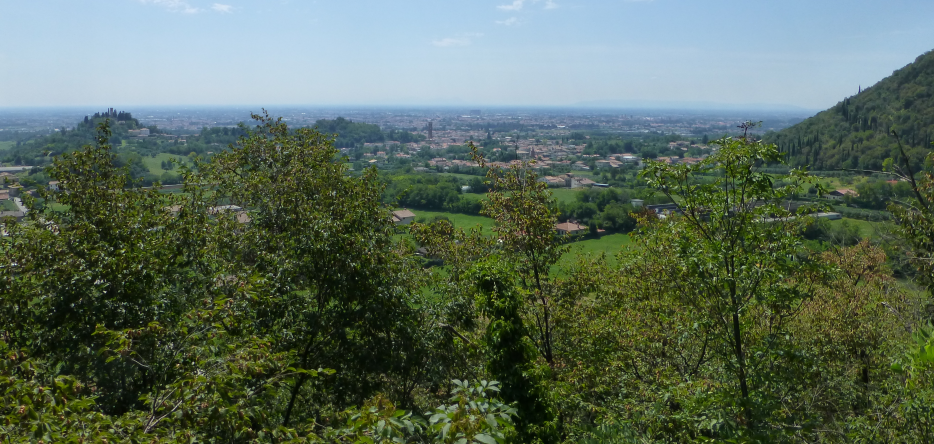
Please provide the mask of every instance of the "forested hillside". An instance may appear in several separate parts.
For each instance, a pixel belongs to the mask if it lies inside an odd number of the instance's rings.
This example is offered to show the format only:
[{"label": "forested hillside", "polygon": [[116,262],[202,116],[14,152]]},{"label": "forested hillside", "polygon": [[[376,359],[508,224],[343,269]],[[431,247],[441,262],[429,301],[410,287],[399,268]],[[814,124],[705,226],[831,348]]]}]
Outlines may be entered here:
[{"label": "forested hillside", "polygon": [[920,164],[934,137],[934,51],[921,55],[912,63],[896,71],[890,76],[853,96],[845,98],[835,106],[783,131],[766,134],[765,140],[777,144],[780,150],[788,154],[789,163],[795,166],[809,165],[812,170],[855,169],[881,170],[884,159],[897,157],[896,139],[890,134],[893,130],[897,133],[913,161]]}]

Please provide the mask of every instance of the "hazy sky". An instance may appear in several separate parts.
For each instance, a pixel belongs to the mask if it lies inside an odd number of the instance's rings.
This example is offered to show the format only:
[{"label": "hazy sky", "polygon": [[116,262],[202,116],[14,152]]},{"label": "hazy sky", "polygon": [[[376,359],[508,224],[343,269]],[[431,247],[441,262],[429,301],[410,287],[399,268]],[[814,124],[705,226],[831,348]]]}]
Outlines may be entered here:
[{"label": "hazy sky", "polygon": [[890,74],[934,47],[934,1],[928,0],[389,0],[123,0],[0,0],[0,107],[45,106],[240,105],[449,105],[559,106],[598,101],[632,102],[663,101],[793,105],[813,109],[823,109]]}]

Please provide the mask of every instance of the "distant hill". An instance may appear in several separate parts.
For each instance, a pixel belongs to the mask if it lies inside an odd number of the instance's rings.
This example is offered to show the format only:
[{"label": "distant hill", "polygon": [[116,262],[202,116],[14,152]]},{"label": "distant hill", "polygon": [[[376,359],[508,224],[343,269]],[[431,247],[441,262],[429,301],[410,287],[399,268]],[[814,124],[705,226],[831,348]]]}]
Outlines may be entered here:
[{"label": "distant hill", "polygon": [[[51,157],[75,150],[86,144],[94,144],[97,134],[97,125],[106,120],[110,121],[112,134],[111,143],[119,144],[121,140],[130,138],[130,131],[143,128],[138,120],[130,113],[109,108],[108,110],[86,117],[70,129],[63,128],[49,135],[40,137],[17,144],[11,149],[6,151],[0,157],[0,161],[11,163],[15,165],[42,165],[50,162]],[[154,133],[159,130],[155,126],[147,128]]]},{"label": "distant hill", "polygon": [[[156,126],[144,126],[128,112],[111,109],[86,117],[72,128],[57,130],[52,134],[17,143],[6,150],[0,152],[0,162],[16,165],[40,166],[49,164],[54,156],[77,150],[83,145],[95,143],[98,123],[109,120],[112,133],[110,141],[118,153],[133,152],[145,156],[155,156],[160,153],[186,155],[193,152],[199,155],[223,150],[246,133],[239,128],[215,127],[202,129],[200,133],[177,137],[173,136],[165,137],[165,133]],[[341,117],[331,120],[318,120],[314,127],[329,136],[336,135],[335,145],[339,148],[361,147],[366,143],[407,143],[420,142],[426,139],[425,135],[392,129],[384,132],[378,125],[352,121]],[[131,131],[147,128],[153,137],[137,138]]]},{"label": "distant hill", "polygon": [[765,134],[765,140],[777,144],[782,151],[788,154],[789,163],[794,166],[809,166],[811,170],[826,170],[849,168],[880,170],[884,159],[897,157],[896,141],[889,133],[893,129],[898,133],[913,162],[919,164],[931,147],[930,143],[934,138],[934,50],[920,56],[912,63],[896,71],[890,76],[852,96],[846,98],[835,106],[782,131]]}]

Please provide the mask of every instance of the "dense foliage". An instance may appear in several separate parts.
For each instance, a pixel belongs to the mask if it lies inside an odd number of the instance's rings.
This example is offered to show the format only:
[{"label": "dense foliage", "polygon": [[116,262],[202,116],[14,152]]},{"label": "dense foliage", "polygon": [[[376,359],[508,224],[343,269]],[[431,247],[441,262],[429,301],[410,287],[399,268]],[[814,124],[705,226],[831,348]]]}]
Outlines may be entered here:
[{"label": "dense foliage", "polygon": [[[384,194],[384,201],[395,206],[426,210],[445,211],[468,214],[479,214],[481,207],[480,199],[475,195],[468,195],[462,194],[462,186],[458,178],[426,174],[424,175],[396,175],[389,178]],[[474,188],[484,188],[482,183],[478,185],[474,184]],[[475,181],[480,182],[479,177]]]},{"label": "dense foliage", "polygon": [[[485,198],[470,201],[495,223],[491,231],[457,229],[445,218],[403,229],[392,222],[389,204],[412,199],[442,206],[467,200],[454,179],[413,175],[386,183],[372,167],[351,174],[330,137],[311,128],[293,129],[263,114],[255,125],[201,137],[239,137],[234,145],[192,165],[178,165],[184,187],[179,194],[142,187],[111,143],[111,127],[101,121],[93,144],[56,156],[44,173],[60,186],[25,199],[31,210],[23,221],[3,220],[0,267],[0,437],[9,442],[211,442],[454,443],[667,442],[931,442],[934,425],[934,330],[928,294],[892,277],[884,247],[860,239],[849,226],[830,226],[807,215],[816,208],[785,206],[790,196],[803,193],[815,179],[798,169],[782,177],[761,173],[761,166],[782,162],[778,147],[745,137],[717,139],[713,155],[693,165],[648,164],[640,179],[678,205],[671,213],[636,212],[616,190],[590,190],[563,209],[633,230],[633,246],[611,262],[605,257],[582,257],[573,267],[558,265],[570,248],[554,230],[563,210],[529,164],[486,168]],[[933,177],[906,164],[896,216],[907,259],[917,267],[916,281],[931,288]],[[473,160],[489,167],[482,149],[470,146]]]},{"label": "dense foliage", "polygon": [[337,119],[331,120],[322,119],[315,122],[315,128],[325,134],[336,134],[335,146],[339,148],[353,147],[359,144],[382,142],[386,140],[384,135],[378,125],[355,122],[339,116]]}]

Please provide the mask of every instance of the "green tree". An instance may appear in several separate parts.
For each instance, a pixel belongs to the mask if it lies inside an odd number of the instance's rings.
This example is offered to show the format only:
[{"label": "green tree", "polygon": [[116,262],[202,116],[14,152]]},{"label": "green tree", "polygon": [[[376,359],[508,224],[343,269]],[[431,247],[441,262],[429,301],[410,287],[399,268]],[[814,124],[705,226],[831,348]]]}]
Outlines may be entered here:
[{"label": "green tree", "polygon": [[514,272],[503,265],[503,260],[495,256],[478,263],[472,270],[469,278],[474,284],[481,313],[489,319],[485,339],[488,356],[487,370],[503,384],[501,393],[506,402],[513,402],[518,412],[516,423],[519,441],[527,443],[559,443],[556,415],[544,383],[547,367],[542,368],[536,365],[538,355],[529,337],[521,313],[524,301],[513,280]]},{"label": "green tree", "polygon": [[[511,165],[508,169],[489,168],[487,175],[490,188],[481,213],[492,218],[496,224],[494,230],[505,251],[513,257],[525,288],[529,289],[529,300],[536,331],[535,342],[544,359],[551,365],[555,363],[553,312],[551,301],[554,289],[550,276],[551,268],[568,249],[561,238],[554,236],[558,213],[554,199],[546,184],[537,180],[537,175],[529,164]],[[475,161],[485,168],[489,165],[474,145],[470,145]]]},{"label": "green tree", "polygon": [[[123,413],[139,404],[139,396],[152,388],[154,382],[150,370],[131,362],[111,361],[97,352],[104,346],[104,338],[96,334],[98,328],[119,330],[144,328],[152,322],[174,324],[191,303],[180,292],[191,279],[185,278],[185,265],[175,259],[187,249],[175,232],[179,223],[164,207],[179,198],[163,196],[156,190],[143,189],[131,181],[127,168],[118,168],[108,140],[111,133],[108,125],[104,122],[99,128],[97,144],[57,157],[47,171],[49,175],[60,182],[61,192],[39,191],[46,204],[42,210],[30,196],[25,199],[31,209],[27,223],[8,225],[9,242],[0,261],[3,275],[0,304],[4,325],[0,328],[13,348],[28,348],[33,356],[55,362],[62,374],[82,375],[95,381],[102,406],[110,413]],[[146,360],[155,359],[161,352],[151,342],[138,351]],[[52,210],[62,204],[67,211]]]},{"label": "green tree", "polygon": [[746,429],[753,434],[766,431],[760,422],[772,404],[773,398],[769,392],[771,376],[763,363],[771,359],[782,324],[775,321],[793,316],[798,302],[808,297],[808,287],[799,279],[817,271],[817,263],[799,255],[802,250],[801,232],[807,219],[793,216],[782,204],[808,179],[804,171],[793,170],[787,187],[774,188],[771,176],[756,171],[762,163],[780,162],[781,156],[775,146],[744,138],[726,138],[713,142],[720,147],[717,152],[698,164],[671,166],[651,161],[642,174],[650,185],[662,191],[679,206],[679,214],[649,225],[643,233],[672,250],[674,285],[681,289],[682,302],[701,314],[714,342],[712,348],[724,361]]},{"label": "green tree", "polygon": [[[906,199],[890,203],[889,208],[899,225],[899,234],[908,242],[914,253],[912,262],[920,271],[919,277],[933,295],[934,293],[934,262],[929,259],[934,256],[934,175],[928,170],[916,172],[908,156],[902,148],[901,153],[902,165],[897,165],[892,158],[886,160],[884,166],[886,171],[898,177],[910,186],[913,199]],[[934,162],[934,155],[928,155],[928,162]]]},{"label": "green tree", "polygon": [[[311,406],[333,403],[340,407],[361,403],[378,390],[392,391],[405,400],[420,376],[420,365],[427,353],[418,341],[420,325],[416,310],[418,281],[410,254],[392,241],[395,230],[388,208],[381,203],[382,186],[374,169],[368,169],[360,176],[349,176],[331,140],[317,131],[306,128],[291,130],[279,119],[254,115],[259,124],[233,147],[212,157],[210,164],[199,165],[200,183],[217,183],[217,196],[249,211],[250,222],[241,228],[229,227],[239,233],[222,245],[240,270],[230,272],[241,281],[254,281],[265,297],[253,301],[248,309],[256,315],[251,325],[241,325],[245,331],[271,340],[277,351],[294,351],[293,368],[309,372],[320,367],[340,369],[332,378],[339,389],[325,391],[305,385],[311,379],[302,373],[293,380],[281,414],[282,425],[308,421],[315,412]],[[220,214],[234,225],[235,214]]]}]

